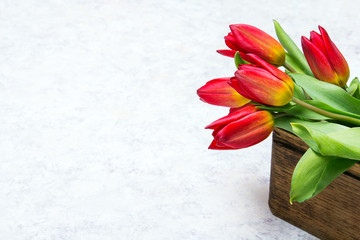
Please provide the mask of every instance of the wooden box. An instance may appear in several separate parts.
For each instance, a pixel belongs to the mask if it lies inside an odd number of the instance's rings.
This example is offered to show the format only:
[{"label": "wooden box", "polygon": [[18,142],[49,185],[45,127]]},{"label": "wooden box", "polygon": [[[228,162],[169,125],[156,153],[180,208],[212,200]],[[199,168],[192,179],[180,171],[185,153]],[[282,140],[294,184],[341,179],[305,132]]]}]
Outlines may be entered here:
[{"label": "wooden box", "polygon": [[301,139],[290,133],[281,129],[276,128],[273,133],[273,140],[270,183],[269,204],[272,213],[276,216],[300,228],[321,239],[360,239],[360,164],[356,164],[351,168],[336,179],[324,190],[319,194],[310,200],[300,203],[295,202],[292,206],[289,202],[289,194],[290,190],[292,173],[297,163],[308,147]]}]

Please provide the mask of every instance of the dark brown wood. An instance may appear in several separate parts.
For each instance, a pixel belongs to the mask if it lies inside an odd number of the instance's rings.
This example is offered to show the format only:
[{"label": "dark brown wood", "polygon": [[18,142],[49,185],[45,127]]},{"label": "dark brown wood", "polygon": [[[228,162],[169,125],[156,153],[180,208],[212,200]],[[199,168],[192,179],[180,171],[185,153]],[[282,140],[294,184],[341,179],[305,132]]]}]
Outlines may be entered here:
[{"label": "dark brown wood", "polygon": [[286,131],[276,128],[273,133],[273,142],[270,184],[269,205],[272,213],[276,216],[308,232],[321,239],[360,239],[360,209],[359,205],[360,199],[360,165],[356,163],[353,167],[333,181],[328,187],[315,197],[302,203],[294,203],[292,206],[289,202],[289,196],[292,173],[298,161],[301,157],[308,147],[301,139]]}]

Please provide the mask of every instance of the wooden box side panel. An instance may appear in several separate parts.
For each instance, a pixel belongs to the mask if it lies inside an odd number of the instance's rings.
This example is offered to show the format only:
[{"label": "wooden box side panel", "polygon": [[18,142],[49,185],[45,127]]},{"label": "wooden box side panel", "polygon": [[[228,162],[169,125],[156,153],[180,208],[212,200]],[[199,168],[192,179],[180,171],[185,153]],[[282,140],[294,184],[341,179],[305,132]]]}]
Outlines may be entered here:
[{"label": "wooden box side panel", "polygon": [[[358,225],[360,221],[360,207],[357,206],[360,199],[360,180],[352,174],[343,174],[334,181],[323,191],[314,198],[303,203],[294,203],[292,206],[289,202],[289,196],[292,174],[296,164],[308,147],[301,139],[280,129],[275,129],[273,136],[273,144],[270,183],[269,205],[273,214],[294,225],[322,239],[360,239],[360,231]],[[355,166],[352,170],[355,175],[358,173],[358,166]]]}]

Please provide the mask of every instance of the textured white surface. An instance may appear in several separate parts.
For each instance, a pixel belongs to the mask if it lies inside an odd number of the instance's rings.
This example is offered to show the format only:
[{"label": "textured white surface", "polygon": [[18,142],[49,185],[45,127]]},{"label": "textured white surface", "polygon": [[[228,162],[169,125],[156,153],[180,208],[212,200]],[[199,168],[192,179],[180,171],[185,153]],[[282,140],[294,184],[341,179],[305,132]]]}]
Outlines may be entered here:
[{"label": "textured white surface", "polygon": [[227,113],[226,109],[205,104],[199,101],[195,93],[196,89],[212,78],[232,75],[234,69],[232,60],[218,55],[215,50],[224,47],[223,39],[230,23],[247,23],[256,25],[274,36],[272,19],[277,19],[294,39],[298,40],[302,34],[306,35],[320,23],[324,26],[347,58],[353,72],[360,68],[360,31],[356,1],[281,1],[164,1],[115,1],[111,0],[75,1],[19,1],[1,0],[0,5],[0,217],[0,239],[72,239],[76,240],[141,239],[316,239],[306,233],[273,216],[267,206],[271,145],[270,138],[255,147],[238,151],[211,151],[206,149],[211,140],[211,132],[203,129],[205,125]]}]

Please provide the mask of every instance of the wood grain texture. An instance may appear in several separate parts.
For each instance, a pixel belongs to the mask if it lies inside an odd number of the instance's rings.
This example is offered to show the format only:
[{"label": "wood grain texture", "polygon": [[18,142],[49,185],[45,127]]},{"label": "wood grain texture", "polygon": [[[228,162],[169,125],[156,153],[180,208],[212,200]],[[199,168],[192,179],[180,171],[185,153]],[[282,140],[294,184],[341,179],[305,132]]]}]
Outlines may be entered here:
[{"label": "wood grain texture", "polygon": [[308,147],[301,139],[286,131],[276,128],[273,134],[273,140],[271,170],[270,184],[269,205],[272,213],[276,216],[322,239],[360,239],[360,209],[359,205],[360,199],[360,165],[356,163],[353,167],[333,181],[328,187],[315,197],[303,203],[294,203],[292,206],[289,202],[289,196],[292,173],[297,163]]}]

